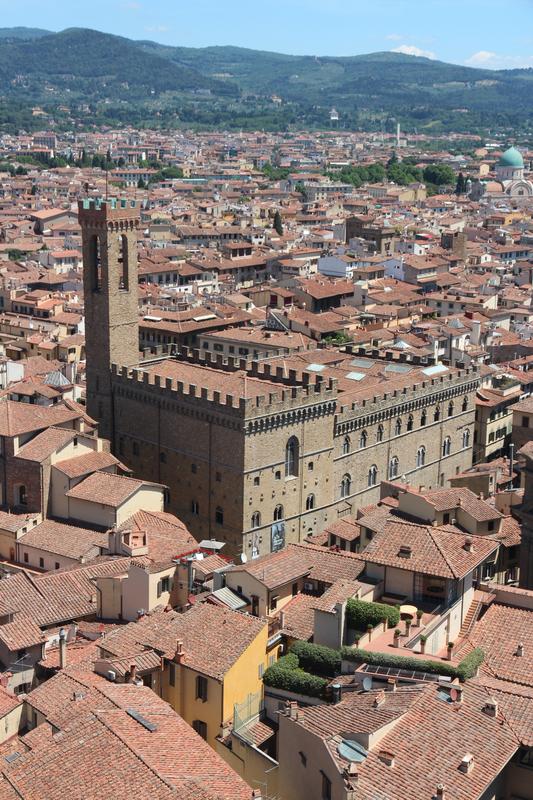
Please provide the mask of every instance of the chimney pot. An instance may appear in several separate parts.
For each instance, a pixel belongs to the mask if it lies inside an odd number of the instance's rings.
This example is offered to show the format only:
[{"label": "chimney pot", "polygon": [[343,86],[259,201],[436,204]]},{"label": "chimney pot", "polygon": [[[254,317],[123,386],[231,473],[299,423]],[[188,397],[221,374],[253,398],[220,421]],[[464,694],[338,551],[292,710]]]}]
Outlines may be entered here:
[{"label": "chimney pot", "polygon": [[485,713],[489,716],[496,718],[498,715],[498,702],[491,697],[486,703],[483,709],[484,713]]},{"label": "chimney pot", "polygon": [[437,800],[444,800],[445,798],[445,788],[443,784],[438,784],[436,790],[436,796]]},{"label": "chimney pot", "polygon": [[380,691],[375,697],[373,704],[374,708],[377,708],[381,706],[385,701],[385,693],[384,691]]},{"label": "chimney pot", "polygon": [[516,656],[521,657],[525,656],[524,655],[524,644],[521,642],[519,642],[516,652]]}]

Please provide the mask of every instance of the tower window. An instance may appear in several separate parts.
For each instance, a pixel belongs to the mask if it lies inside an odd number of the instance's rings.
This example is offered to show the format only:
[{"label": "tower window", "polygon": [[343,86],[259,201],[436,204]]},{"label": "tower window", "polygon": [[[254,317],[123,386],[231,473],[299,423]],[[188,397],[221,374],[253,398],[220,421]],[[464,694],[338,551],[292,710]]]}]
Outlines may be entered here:
[{"label": "tower window", "polygon": [[215,511],[215,520],[216,524],[221,525],[225,524],[224,523],[224,513],[222,508],[221,507],[217,507]]},{"label": "tower window", "polygon": [[283,520],[284,516],[284,510],[282,505],[277,505],[274,510],[274,521],[279,521]]},{"label": "tower window", "polygon": [[350,475],[346,474],[342,479],[341,484],[340,491],[341,499],[349,496],[351,492],[351,479]]},{"label": "tower window", "polygon": [[128,239],[126,235],[123,234],[118,236],[118,247],[119,255],[118,253],[119,275],[119,289],[128,291],[129,287]]},{"label": "tower window", "polygon": [[102,275],[101,252],[100,241],[98,235],[92,235],[89,241],[89,267],[91,278],[92,291],[100,291],[102,288]]}]

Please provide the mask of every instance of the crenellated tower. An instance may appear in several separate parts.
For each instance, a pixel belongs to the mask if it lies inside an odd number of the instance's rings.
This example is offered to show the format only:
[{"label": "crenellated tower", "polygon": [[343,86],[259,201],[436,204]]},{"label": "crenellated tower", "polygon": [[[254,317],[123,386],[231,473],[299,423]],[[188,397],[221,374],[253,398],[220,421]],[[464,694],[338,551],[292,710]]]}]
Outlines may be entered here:
[{"label": "crenellated tower", "polygon": [[97,200],[85,199],[78,203],[78,217],[82,232],[84,275],[87,401],[88,414],[98,421],[101,436],[113,439],[113,416],[111,370],[112,363],[128,366],[136,365],[139,359],[137,233],[140,222],[139,208],[136,202],[124,199]]}]

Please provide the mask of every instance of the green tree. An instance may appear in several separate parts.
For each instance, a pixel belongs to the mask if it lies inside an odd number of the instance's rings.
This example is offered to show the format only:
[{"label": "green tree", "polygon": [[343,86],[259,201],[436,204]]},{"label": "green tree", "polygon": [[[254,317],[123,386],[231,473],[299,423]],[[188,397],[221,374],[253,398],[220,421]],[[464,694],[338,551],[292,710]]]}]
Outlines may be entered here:
[{"label": "green tree", "polygon": [[458,195],[464,194],[466,190],[466,181],[462,172],[460,172],[457,180],[455,192]]},{"label": "green tree", "polygon": [[454,171],[450,166],[442,164],[433,164],[425,167],[423,173],[423,178],[426,183],[430,183],[439,186],[454,184],[456,180]]},{"label": "green tree", "polygon": [[283,235],[283,227],[282,218],[280,212],[276,210],[273,223],[273,227],[280,237]]},{"label": "green tree", "polygon": [[142,177],[140,177],[137,184],[137,188],[141,189],[145,189],[146,188],[146,184]]}]

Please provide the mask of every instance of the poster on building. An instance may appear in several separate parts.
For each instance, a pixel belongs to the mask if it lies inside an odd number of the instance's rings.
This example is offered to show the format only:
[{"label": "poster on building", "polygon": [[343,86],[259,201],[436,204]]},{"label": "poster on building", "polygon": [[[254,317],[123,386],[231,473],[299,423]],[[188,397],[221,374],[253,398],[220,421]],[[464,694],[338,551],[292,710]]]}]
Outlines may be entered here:
[{"label": "poster on building", "polygon": [[271,529],[271,551],[275,552],[282,549],[285,545],[285,522],[283,521],[272,524]]}]

